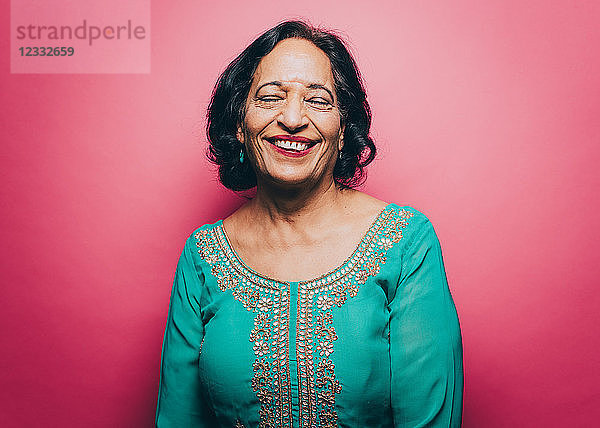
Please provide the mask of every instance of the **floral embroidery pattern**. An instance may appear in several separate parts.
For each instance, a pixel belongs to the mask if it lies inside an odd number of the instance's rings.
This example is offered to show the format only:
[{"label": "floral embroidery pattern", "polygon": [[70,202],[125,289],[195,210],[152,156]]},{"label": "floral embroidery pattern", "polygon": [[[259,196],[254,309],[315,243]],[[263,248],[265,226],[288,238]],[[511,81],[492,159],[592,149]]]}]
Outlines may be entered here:
[{"label": "floral embroidery pattern", "polygon": [[333,311],[358,294],[359,288],[369,277],[377,275],[387,259],[386,254],[391,247],[402,239],[402,229],[408,225],[408,220],[414,214],[403,209],[397,211],[389,208],[383,211],[371,227],[351,257],[338,269],[318,279],[299,283],[297,332],[297,354],[299,365],[300,419],[301,427],[337,427],[337,413],[335,409],[335,398],[342,388],[334,372],[335,367],[330,357],[334,352],[334,343],[338,338],[333,325]]},{"label": "floral embroidery pattern", "polygon": [[[334,343],[338,338],[333,323],[334,311],[356,295],[369,277],[377,275],[387,259],[387,251],[402,239],[402,230],[414,214],[404,209],[397,210],[388,205],[378,216],[350,258],[337,269],[315,280],[299,282],[298,287],[296,334],[296,353],[298,368],[299,419],[301,427],[337,427],[338,416],[335,407],[335,399],[342,389],[340,382],[336,377],[334,364],[330,357],[335,351]],[[289,361],[289,336],[290,284],[263,277],[246,267],[230,246],[221,225],[211,229],[201,230],[195,235],[200,256],[208,263],[221,291],[231,290],[232,295],[249,311],[256,313],[254,324],[249,336],[256,358],[253,364],[252,388],[261,404],[260,415],[260,427],[291,427],[291,391]]]},{"label": "floral embroidery pattern", "polygon": [[228,245],[222,229],[199,230],[195,235],[199,255],[211,266],[211,272],[216,278],[219,289],[224,292],[230,290],[233,297],[241,303],[245,309],[256,314],[253,328],[248,339],[254,344],[252,348],[257,359],[253,364],[253,374],[251,385],[261,405],[260,412],[260,428],[291,426],[291,402],[289,356],[289,284],[275,282],[247,272],[237,259]]}]

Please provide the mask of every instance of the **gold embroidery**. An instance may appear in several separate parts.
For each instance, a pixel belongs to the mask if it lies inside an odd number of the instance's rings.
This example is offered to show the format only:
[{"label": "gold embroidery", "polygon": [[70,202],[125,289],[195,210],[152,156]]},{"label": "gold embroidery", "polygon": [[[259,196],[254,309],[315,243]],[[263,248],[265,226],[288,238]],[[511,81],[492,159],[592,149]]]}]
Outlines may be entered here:
[{"label": "gold embroidery", "polygon": [[[330,357],[335,352],[334,343],[338,338],[333,325],[333,311],[358,294],[360,286],[366,282],[369,277],[377,275],[387,259],[387,251],[402,238],[402,229],[408,225],[408,220],[414,214],[403,209],[396,210],[390,205],[382,211],[349,259],[338,268],[314,280],[298,282],[298,296],[296,332],[296,347],[298,370],[299,418],[301,427],[337,427],[338,416],[335,407],[335,398],[341,391],[342,387],[334,372],[335,367]],[[231,290],[232,294],[247,310],[255,313],[254,326],[249,336],[256,359],[253,365],[252,388],[261,404],[260,414],[260,428],[291,426],[291,391],[289,361],[289,302],[290,284],[261,276],[244,265],[230,246],[221,225],[201,231],[195,235],[200,256],[208,263],[221,291]]]},{"label": "gold embroidery", "polygon": [[348,299],[357,296],[360,286],[366,282],[369,277],[377,275],[387,258],[386,253],[396,243],[402,239],[402,229],[408,225],[408,220],[414,214],[403,209],[397,210],[385,209],[369,230],[350,259],[336,270],[316,280],[299,283],[297,334],[297,357],[299,364],[300,422],[302,427],[337,427],[337,413],[335,409],[335,396],[341,392],[341,385],[334,372],[335,367],[330,357],[334,352],[334,343],[338,337],[332,324],[334,308],[342,306]]},{"label": "gold embroidery", "polygon": [[253,350],[257,358],[253,365],[252,388],[261,404],[260,415],[260,428],[291,426],[291,401],[289,356],[289,284],[276,282],[245,271],[226,242],[226,238],[221,228],[199,230],[195,235],[199,255],[211,266],[211,273],[217,278],[217,284],[221,291],[231,290],[232,296],[241,303],[246,310],[256,313],[254,320],[254,327],[250,333],[249,339],[253,344]]}]

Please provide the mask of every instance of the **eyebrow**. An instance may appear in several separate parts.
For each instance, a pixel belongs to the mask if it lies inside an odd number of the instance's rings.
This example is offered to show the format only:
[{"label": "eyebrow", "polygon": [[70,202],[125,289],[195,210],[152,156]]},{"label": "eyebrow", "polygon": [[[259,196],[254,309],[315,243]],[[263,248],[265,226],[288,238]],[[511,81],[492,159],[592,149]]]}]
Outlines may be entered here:
[{"label": "eyebrow", "polygon": [[[335,98],[332,92],[325,86],[321,84],[315,83],[311,83],[313,84],[308,85],[308,89],[322,89],[326,91],[335,102]],[[279,81],[271,81],[263,84],[259,86],[256,90],[255,94],[258,94],[259,90],[263,87],[270,85],[278,86],[279,87],[283,86],[283,83]]]}]

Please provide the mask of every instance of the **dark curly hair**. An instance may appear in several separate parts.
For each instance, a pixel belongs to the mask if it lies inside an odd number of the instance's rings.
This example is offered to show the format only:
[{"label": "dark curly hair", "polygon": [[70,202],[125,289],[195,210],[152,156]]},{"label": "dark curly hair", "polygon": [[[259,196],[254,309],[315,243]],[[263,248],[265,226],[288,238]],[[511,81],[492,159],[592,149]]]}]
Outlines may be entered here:
[{"label": "dark curly hair", "polygon": [[361,76],[355,61],[341,38],[332,32],[316,28],[304,22],[295,20],[281,23],[263,33],[229,64],[216,83],[207,112],[206,134],[210,143],[207,154],[209,160],[218,166],[219,179],[224,186],[235,191],[247,190],[256,186],[256,176],[250,162],[240,162],[240,151],[245,149],[236,136],[238,125],[243,123],[245,115],[245,105],[255,71],[260,61],[281,41],[288,38],[300,38],[311,42],[325,53],[330,60],[341,119],[345,126],[343,135],[344,145],[336,162],[333,173],[335,182],[343,188],[355,187],[362,183],[365,177],[364,168],[375,159],[376,150],[374,142],[370,136],[371,114]]}]

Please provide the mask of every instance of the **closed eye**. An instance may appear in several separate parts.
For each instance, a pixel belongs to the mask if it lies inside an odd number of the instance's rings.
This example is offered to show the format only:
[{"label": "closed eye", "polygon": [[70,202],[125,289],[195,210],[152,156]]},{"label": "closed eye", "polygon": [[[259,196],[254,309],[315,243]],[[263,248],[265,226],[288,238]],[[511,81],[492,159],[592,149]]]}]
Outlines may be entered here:
[{"label": "closed eye", "polygon": [[328,101],[323,98],[312,98],[306,101],[316,106],[322,107],[326,107],[331,105],[329,101]]},{"label": "closed eye", "polygon": [[276,96],[272,96],[264,96],[257,98],[261,101],[268,102],[272,102],[281,100],[283,98]]}]

